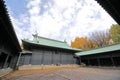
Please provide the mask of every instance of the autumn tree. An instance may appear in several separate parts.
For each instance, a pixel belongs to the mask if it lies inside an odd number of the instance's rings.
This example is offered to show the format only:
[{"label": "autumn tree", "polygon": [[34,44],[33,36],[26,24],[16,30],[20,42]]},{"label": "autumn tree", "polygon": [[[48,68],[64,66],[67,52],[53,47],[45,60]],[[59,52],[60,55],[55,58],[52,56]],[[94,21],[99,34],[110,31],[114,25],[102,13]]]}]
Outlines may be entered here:
[{"label": "autumn tree", "polygon": [[76,37],[74,41],[72,43],[71,41],[71,46],[75,48],[82,48],[83,44],[86,42],[87,38],[85,37]]},{"label": "autumn tree", "polygon": [[91,40],[90,40],[86,37],[79,37],[75,38],[75,39],[72,43],[71,41],[71,45],[72,47],[81,49],[86,50],[93,48],[97,48],[98,46],[96,43]]},{"label": "autumn tree", "polygon": [[99,47],[98,43],[93,41],[89,39],[88,38],[85,44],[84,42],[84,45],[82,47],[83,50],[87,50],[95,48],[98,48]]},{"label": "autumn tree", "polygon": [[110,29],[111,37],[112,39],[115,43],[120,42],[120,25],[112,25]]},{"label": "autumn tree", "polygon": [[111,37],[110,33],[108,32],[110,31],[98,31],[96,32],[91,32],[89,36],[90,37],[82,37],[78,38],[80,37],[75,38],[75,39],[72,43],[71,41],[71,46],[75,48],[79,48],[84,50],[88,50],[94,48],[102,47],[113,43]]}]

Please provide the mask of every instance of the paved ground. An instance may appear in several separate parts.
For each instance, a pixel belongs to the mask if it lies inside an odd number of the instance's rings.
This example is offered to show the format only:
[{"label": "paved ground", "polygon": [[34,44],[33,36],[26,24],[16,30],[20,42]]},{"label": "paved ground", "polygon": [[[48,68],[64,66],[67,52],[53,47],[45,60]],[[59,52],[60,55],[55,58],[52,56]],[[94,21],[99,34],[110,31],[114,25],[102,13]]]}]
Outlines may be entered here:
[{"label": "paved ground", "polygon": [[9,80],[120,80],[120,70],[110,69],[106,69],[90,68],[75,68],[73,69],[59,69],[48,71],[37,73],[32,74],[28,74],[17,77],[15,77]]},{"label": "paved ground", "polygon": [[0,77],[1,77],[11,72],[13,70],[9,68],[5,68],[7,69],[0,69]]}]

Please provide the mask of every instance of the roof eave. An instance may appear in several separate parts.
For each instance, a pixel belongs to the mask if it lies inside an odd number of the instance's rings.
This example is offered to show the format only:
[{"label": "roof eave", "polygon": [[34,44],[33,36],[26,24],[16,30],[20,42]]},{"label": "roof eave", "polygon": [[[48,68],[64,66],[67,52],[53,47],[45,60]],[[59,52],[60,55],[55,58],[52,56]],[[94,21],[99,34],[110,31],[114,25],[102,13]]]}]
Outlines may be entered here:
[{"label": "roof eave", "polygon": [[53,48],[62,49],[72,51],[76,52],[80,52],[81,50],[70,49],[58,47],[51,46],[45,45],[34,43],[29,42],[24,40],[21,41],[24,42],[36,45],[41,46]]},{"label": "roof eave", "polygon": [[[2,15],[2,18],[4,20],[4,22],[6,22],[6,23],[4,23],[4,25],[8,25],[5,28],[9,36],[9,35],[16,49],[17,49],[18,52],[20,52],[21,50],[16,34],[12,25],[10,18],[9,18],[9,15],[5,4],[4,4],[5,3],[4,0],[2,0],[0,1],[0,7],[3,9],[0,11]],[[7,24],[6,23],[7,23]],[[8,27],[9,26],[9,27]]]},{"label": "roof eave", "polygon": [[116,22],[120,25],[120,13],[119,6],[120,8],[119,3],[120,2],[118,2],[115,0],[95,0],[107,11]]}]

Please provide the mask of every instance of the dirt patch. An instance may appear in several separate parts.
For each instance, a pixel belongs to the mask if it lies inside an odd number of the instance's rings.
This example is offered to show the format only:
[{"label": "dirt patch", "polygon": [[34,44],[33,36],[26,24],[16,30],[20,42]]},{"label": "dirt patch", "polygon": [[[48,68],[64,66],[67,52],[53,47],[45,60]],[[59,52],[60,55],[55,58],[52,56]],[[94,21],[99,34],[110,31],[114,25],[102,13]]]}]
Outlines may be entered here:
[{"label": "dirt patch", "polygon": [[56,67],[51,66],[53,67],[50,66],[49,67],[45,67],[41,69],[32,69],[24,70],[20,70],[12,71],[12,72],[8,74],[1,78],[3,79],[0,80],[10,80],[12,78],[21,76],[26,75],[32,74],[36,73],[34,74],[40,73],[38,74],[48,72],[46,73],[51,72],[52,72],[56,70],[62,69],[66,69],[64,68],[69,69],[74,69],[79,67],[77,66],[78,67],[72,66],[64,66],[60,67],[62,66],[56,66],[58,67],[54,66]]},{"label": "dirt patch", "polygon": [[25,75],[37,73],[40,73],[52,71],[55,69],[45,69],[47,70],[43,69],[45,70],[37,69],[36,70],[34,69],[32,70],[19,70],[21,71],[17,70],[19,71],[14,71],[6,75],[1,79],[4,80],[8,80],[14,77],[22,76]]}]

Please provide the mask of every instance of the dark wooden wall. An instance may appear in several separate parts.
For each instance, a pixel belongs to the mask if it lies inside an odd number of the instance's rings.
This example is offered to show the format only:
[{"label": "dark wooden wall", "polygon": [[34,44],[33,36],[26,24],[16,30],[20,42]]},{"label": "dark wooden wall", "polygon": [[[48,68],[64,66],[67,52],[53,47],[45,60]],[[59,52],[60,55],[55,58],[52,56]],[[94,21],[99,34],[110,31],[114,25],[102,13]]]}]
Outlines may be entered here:
[{"label": "dark wooden wall", "polygon": [[9,35],[9,34],[11,34],[6,31],[9,30],[8,28],[7,30],[5,29],[10,26],[6,26],[7,22],[6,24],[2,19],[0,15],[0,69],[3,68],[11,67],[12,68],[16,65],[16,61],[17,61],[18,54],[17,53],[16,55],[17,51],[13,46],[14,45]]},{"label": "dark wooden wall", "polygon": [[119,51],[114,51],[102,53],[91,55],[83,56],[79,57],[79,61],[80,63],[78,64],[84,64],[88,66],[120,66],[120,51],[118,50]]},{"label": "dark wooden wall", "polygon": [[41,64],[45,65],[49,65],[54,64],[54,65],[59,64],[76,64],[76,58],[73,57],[73,53],[72,53],[68,51],[59,50],[55,49],[57,50],[43,49],[32,49],[32,54],[24,54],[22,55],[20,60],[19,65],[26,65],[30,64],[35,65],[41,65]]}]

